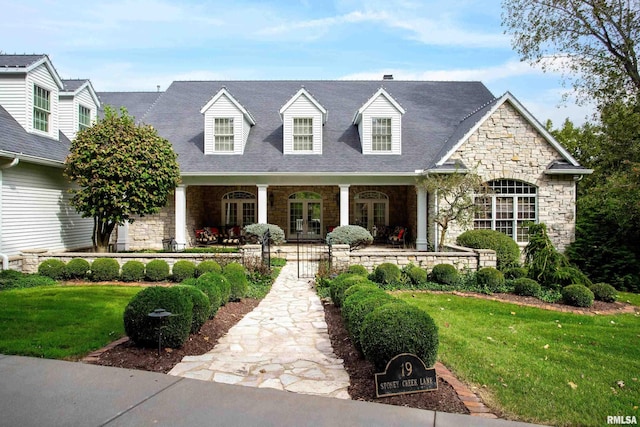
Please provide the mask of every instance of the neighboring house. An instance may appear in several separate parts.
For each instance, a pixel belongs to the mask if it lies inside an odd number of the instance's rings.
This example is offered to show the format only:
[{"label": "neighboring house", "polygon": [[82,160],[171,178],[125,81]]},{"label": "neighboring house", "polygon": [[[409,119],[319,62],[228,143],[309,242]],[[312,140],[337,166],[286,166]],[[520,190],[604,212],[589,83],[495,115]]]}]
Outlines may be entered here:
[{"label": "neighboring house", "polygon": [[[581,166],[510,93],[495,98],[480,82],[447,82],[399,81],[387,78],[381,81],[177,81],[150,103],[137,93],[99,93],[102,103],[142,111],[141,104],[149,107],[137,120],[154,126],[174,146],[180,164],[182,183],[176,190],[174,200],[158,215],[141,218],[119,231],[119,244],[130,249],[160,247],[162,239],[175,237],[179,245],[194,245],[195,230],[208,226],[221,230],[257,222],[279,224],[289,238],[322,239],[334,225],[359,224],[377,234],[396,226],[406,227],[417,249],[426,250],[438,234],[431,218],[438,207],[435,196],[415,187],[417,175],[425,173],[477,172],[488,182],[494,193],[476,201],[483,208],[474,221],[474,227],[501,230],[514,238],[523,247],[527,241],[527,221],[544,222],[555,245],[562,251],[574,238],[576,184],[581,176],[592,172]],[[449,233],[452,242],[462,230],[454,225]]]},{"label": "neighboring house", "polygon": [[64,161],[69,152],[70,142],[77,130],[90,125],[95,119],[100,105],[96,94],[88,80],[62,80],[46,55],[0,55],[0,254],[11,256],[19,255],[21,251],[32,249],[62,250],[91,247],[92,219],[83,219],[70,205],[69,185],[63,174]]}]

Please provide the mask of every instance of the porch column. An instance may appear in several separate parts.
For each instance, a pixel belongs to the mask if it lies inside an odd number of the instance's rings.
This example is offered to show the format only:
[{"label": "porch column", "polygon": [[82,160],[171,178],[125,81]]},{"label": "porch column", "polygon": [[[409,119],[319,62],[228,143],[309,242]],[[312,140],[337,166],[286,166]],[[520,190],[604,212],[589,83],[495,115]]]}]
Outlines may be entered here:
[{"label": "porch column", "polygon": [[349,191],[350,185],[339,185],[340,191],[340,226],[349,225]]},{"label": "porch column", "polygon": [[258,195],[257,199],[258,205],[258,215],[257,222],[261,224],[268,224],[267,217],[267,191],[268,185],[257,185],[258,191]]},{"label": "porch column", "polygon": [[417,187],[417,228],[416,249],[419,251],[428,251],[427,226],[427,190],[421,187]]},{"label": "porch column", "polygon": [[180,184],[175,190],[175,237],[177,248],[178,250],[185,249],[187,245],[186,232],[186,186]]}]

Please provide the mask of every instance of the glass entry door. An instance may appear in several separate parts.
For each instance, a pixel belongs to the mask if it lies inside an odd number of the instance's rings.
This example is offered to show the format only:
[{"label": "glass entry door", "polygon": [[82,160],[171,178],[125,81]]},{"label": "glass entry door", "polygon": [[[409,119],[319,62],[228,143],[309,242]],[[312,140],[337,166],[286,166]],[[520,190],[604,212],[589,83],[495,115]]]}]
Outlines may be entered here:
[{"label": "glass entry door", "polygon": [[289,197],[289,216],[288,239],[296,239],[299,233],[300,239],[309,240],[318,240],[323,238],[322,227],[322,204],[321,197],[318,193],[304,192],[298,192]]},{"label": "glass entry door", "polygon": [[388,198],[386,194],[375,191],[362,192],[355,196],[354,213],[355,224],[363,227],[369,230],[375,238],[375,230],[388,225]]}]

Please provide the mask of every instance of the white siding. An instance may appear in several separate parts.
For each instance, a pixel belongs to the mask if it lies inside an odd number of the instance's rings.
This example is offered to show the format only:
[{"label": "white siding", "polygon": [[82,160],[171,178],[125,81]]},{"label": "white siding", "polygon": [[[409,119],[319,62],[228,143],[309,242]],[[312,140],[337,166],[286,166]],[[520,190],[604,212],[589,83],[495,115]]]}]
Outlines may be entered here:
[{"label": "white siding", "polygon": [[[401,114],[389,100],[384,95],[379,95],[366,109],[362,114],[362,118],[359,124],[359,131],[363,147],[363,154],[392,155],[397,155],[401,154]],[[391,118],[392,128],[392,146],[390,152],[372,151],[372,118]]]},{"label": "white siding", "polygon": [[[44,63],[30,72],[27,76],[27,83],[25,89],[25,98],[27,102],[27,131],[47,136],[56,139],[60,136],[58,135],[59,125],[58,119],[59,109],[59,89],[53,77]],[[50,91],[50,106],[49,131],[45,133],[34,129],[33,126],[33,88],[34,84],[42,88]]]},{"label": "white siding", "polygon": [[79,128],[79,109],[80,105],[90,109],[91,113],[91,123],[95,123],[97,116],[97,107],[87,87],[85,87],[75,96],[60,96],[59,113],[59,123],[60,129],[69,139],[73,140]]},{"label": "white siding", "polygon": [[15,75],[11,76],[7,75],[2,75],[0,78],[0,106],[1,104],[26,131],[28,127],[27,122],[27,118],[30,117],[27,113],[27,109],[25,96],[26,92],[26,83],[24,75]]},{"label": "white siding", "polygon": [[[304,95],[300,95],[287,109],[283,115],[283,140],[284,154],[322,154],[323,136],[322,130],[323,128],[323,121],[322,112],[318,110],[315,104]],[[313,151],[293,151],[293,118],[313,118]]]},{"label": "white siding", "polygon": [[24,163],[21,163],[15,167],[1,171],[0,199],[1,203],[0,216],[0,254],[17,255],[23,249],[40,249],[59,250],[90,247],[93,222],[92,218],[82,218],[69,203],[71,196],[68,192],[69,186],[62,174],[62,169],[53,168]]},{"label": "white siding", "polygon": [[[216,101],[204,114],[205,123],[204,127],[205,131],[204,150],[205,154],[242,154],[247,140],[250,126],[246,121],[242,113],[226,95],[221,95]],[[234,152],[215,152],[215,137],[214,132],[215,118],[234,118]]]}]

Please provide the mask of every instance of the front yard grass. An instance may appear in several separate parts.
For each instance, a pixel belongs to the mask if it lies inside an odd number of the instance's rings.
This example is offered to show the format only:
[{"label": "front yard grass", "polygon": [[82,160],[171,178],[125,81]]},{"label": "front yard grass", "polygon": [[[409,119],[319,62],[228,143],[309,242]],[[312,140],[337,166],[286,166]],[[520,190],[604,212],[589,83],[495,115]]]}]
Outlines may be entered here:
[{"label": "front yard grass", "polygon": [[125,335],[122,317],[124,309],[132,297],[143,288],[136,287],[101,286],[56,286],[0,291],[0,353],[58,359],[76,359]]},{"label": "front yard grass", "polygon": [[462,380],[474,386],[489,406],[498,410],[502,416],[530,422],[564,426],[586,426],[606,424],[608,415],[634,416],[640,418],[640,318],[637,314],[586,316],[545,310],[492,301],[459,297],[453,295],[403,292],[398,294],[400,298],[425,310],[433,317],[439,328],[440,342],[438,358]]}]

